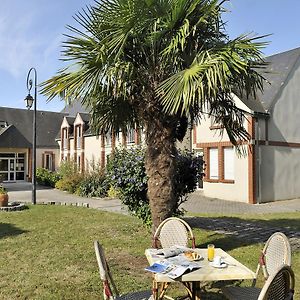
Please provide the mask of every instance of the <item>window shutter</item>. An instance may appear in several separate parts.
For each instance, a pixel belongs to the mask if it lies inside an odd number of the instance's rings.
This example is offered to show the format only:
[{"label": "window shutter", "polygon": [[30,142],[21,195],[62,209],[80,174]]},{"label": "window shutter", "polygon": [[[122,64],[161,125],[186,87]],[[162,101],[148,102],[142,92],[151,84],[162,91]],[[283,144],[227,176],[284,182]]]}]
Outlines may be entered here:
[{"label": "window shutter", "polygon": [[52,157],[52,171],[55,171],[55,155],[53,152]]},{"label": "window shutter", "polygon": [[42,168],[45,168],[45,153],[42,153]]}]

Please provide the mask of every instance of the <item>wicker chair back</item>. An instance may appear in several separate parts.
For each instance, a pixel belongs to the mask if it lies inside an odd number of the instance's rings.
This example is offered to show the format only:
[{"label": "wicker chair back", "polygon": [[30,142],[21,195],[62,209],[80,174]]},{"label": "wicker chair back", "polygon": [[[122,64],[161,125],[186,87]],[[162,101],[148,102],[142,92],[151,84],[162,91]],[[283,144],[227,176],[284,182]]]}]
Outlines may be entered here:
[{"label": "wicker chair back", "polygon": [[170,217],[163,221],[158,227],[154,235],[154,239],[153,246],[156,248],[162,247],[163,248],[168,248],[175,245],[184,246],[188,246],[190,239],[192,242],[192,247],[195,248],[195,239],[191,227],[183,220],[179,218],[175,217]]},{"label": "wicker chair back", "polygon": [[289,241],[285,234],[279,232],[275,232],[277,233],[272,234],[266,243],[262,252],[262,256],[258,265],[256,274],[258,275],[260,269],[262,267],[265,279],[272,275],[280,266],[285,265],[291,266],[291,249]]},{"label": "wicker chair back", "polygon": [[99,243],[98,241],[94,241],[94,246],[97,260],[98,264],[100,277],[103,285],[103,292],[104,300],[150,300],[152,296],[152,290],[135,291],[120,295],[114,282],[106,260],[103,247]]},{"label": "wicker chair back", "polygon": [[284,265],[280,267],[269,277],[259,295],[258,300],[288,300],[293,299],[294,290],[295,284],[295,280],[294,273],[289,265]]}]

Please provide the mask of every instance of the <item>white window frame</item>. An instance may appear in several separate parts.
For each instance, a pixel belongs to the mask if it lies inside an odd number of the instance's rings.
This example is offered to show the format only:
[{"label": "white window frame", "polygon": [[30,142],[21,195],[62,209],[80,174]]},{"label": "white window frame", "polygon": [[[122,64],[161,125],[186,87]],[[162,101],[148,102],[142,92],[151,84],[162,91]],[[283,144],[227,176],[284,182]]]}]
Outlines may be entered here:
[{"label": "white window frame", "polygon": [[209,179],[214,180],[219,180],[219,173],[218,152],[218,148],[209,148]]},{"label": "white window frame", "polygon": [[233,180],[235,179],[234,168],[234,151],[233,147],[225,147],[223,148],[224,158],[224,180]]}]

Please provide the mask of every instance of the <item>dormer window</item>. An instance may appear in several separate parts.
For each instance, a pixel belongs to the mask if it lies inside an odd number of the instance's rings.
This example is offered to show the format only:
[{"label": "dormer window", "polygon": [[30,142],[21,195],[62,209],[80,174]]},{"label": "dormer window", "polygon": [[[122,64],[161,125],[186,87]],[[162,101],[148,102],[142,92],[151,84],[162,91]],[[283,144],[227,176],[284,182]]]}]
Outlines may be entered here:
[{"label": "dormer window", "polygon": [[63,128],[62,131],[62,135],[63,149],[68,149],[68,128]]},{"label": "dormer window", "polygon": [[5,121],[0,120],[0,128],[4,128],[8,127],[8,123]]},{"label": "dormer window", "polygon": [[76,145],[77,149],[80,149],[82,144],[82,127],[81,125],[77,125],[75,128],[76,141]]}]

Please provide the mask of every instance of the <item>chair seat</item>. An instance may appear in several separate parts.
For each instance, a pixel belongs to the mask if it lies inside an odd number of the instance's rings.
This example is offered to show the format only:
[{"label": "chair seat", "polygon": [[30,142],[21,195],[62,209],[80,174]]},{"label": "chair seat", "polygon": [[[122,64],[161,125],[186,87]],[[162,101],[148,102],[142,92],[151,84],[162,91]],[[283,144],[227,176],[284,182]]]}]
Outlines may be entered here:
[{"label": "chair seat", "polygon": [[152,294],[151,290],[144,290],[146,291],[142,291],[132,292],[122,295],[115,297],[115,300],[146,300],[150,299],[151,296],[152,298]]},{"label": "chair seat", "polygon": [[243,287],[233,286],[231,287],[223,287],[222,290],[223,293],[228,299],[233,300],[257,300],[261,291],[261,289],[253,287]]}]

